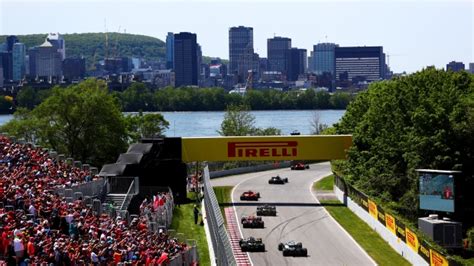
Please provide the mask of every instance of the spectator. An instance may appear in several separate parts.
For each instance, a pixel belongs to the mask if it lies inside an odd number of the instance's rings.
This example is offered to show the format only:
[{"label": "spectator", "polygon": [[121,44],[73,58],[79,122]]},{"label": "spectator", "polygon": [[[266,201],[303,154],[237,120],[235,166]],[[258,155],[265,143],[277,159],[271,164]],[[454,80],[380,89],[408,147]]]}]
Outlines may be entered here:
[{"label": "spectator", "polygon": [[197,205],[194,205],[193,211],[194,217],[194,223],[196,224],[198,223],[198,219],[199,211],[197,207]]}]

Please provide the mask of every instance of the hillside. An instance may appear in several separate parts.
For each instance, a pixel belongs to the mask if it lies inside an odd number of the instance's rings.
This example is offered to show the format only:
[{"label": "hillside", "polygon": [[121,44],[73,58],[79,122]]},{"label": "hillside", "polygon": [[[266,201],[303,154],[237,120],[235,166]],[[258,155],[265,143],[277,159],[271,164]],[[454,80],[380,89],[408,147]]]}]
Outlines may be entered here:
[{"label": "hillside", "polygon": [[[141,35],[118,33],[112,32],[108,34],[108,52],[109,56],[117,55],[118,56],[132,56],[141,57],[150,60],[163,60],[165,57],[165,43],[159,39],[152,37]],[[96,62],[104,58],[105,52],[105,33],[82,33],[78,34],[63,34],[66,44],[66,57],[84,56],[86,59],[88,69],[93,65],[94,56]],[[47,34],[33,34],[29,35],[17,35],[18,39],[29,48],[42,44]],[[0,40],[4,40],[6,36],[0,36]]]},{"label": "hillside", "polygon": [[[140,57],[148,60],[157,61],[161,61],[165,60],[165,55],[166,51],[164,42],[160,39],[148,36],[122,33],[111,32],[107,34],[108,36],[108,52],[109,56],[118,55],[116,56]],[[86,57],[87,67],[89,70],[93,65],[94,61],[96,62],[104,58],[105,52],[105,33],[78,33],[73,34],[63,34],[66,44],[66,57],[82,56]],[[31,34],[27,35],[17,35],[20,41],[26,45],[27,49],[39,45],[43,43],[47,34]],[[203,57],[203,62],[210,62],[210,57]],[[0,42],[4,41],[6,37],[5,35],[0,35]]]}]

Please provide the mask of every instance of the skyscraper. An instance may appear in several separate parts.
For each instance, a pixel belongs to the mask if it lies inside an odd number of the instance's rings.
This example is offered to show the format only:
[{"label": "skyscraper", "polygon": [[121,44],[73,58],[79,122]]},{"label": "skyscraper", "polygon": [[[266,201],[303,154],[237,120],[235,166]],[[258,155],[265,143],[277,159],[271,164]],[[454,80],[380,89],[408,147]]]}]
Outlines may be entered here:
[{"label": "skyscraper", "polygon": [[197,47],[196,34],[191,33],[187,32],[182,32],[174,35],[174,60],[175,82],[176,87],[191,85],[198,85],[198,68],[197,61],[198,61],[197,54],[198,56]]},{"label": "skyscraper", "polygon": [[49,41],[45,40],[45,42],[41,45],[33,48],[29,50],[30,70],[30,75],[36,76],[49,77],[60,77],[62,74],[62,55],[57,48],[52,45]]},{"label": "skyscraper", "polygon": [[12,80],[13,78],[13,61],[12,52],[4,51],[2,52],[0,52],[0,65],[2,65],[3,71],[3,76],[4,80]]},{"label": "skyscraper", "polygon": [[79,58],[67,58],[63,61],[62,68],[63,75],[65,79],[69,81],[78,80],[84,78],[86,70],[86,64],[85,59],[86,58],[83,57]]},{"label": "skyscraper", "polygon": [[58,33],[49,33],[46,39],[47,39],[48,42],[51,43],[53,47],[55,47],[60,54],[61,56],[61,60],[64,60],[66,57],[66,52],[65,41],[63,37],[63,36]]},{"label": "skyscraper", "polygon": [[465,70],[465,65],[461,62],[452,61],[446,65],[446,70],[449,71],[458,72],[464,70]]},{"label": "skyscraper", "polygon": [[286,72],[287,80],[290,81],[294,81],[298,80],[298,76],[305,73],[306,69],[307,56],[307,52],[306,49],[291,48],[291,49],[286,50]]},{"label": "skyscraper", "polygon": [[469,72],[472,74],[474,74],[474,63],[469,63]]},{"label": "skyscraper", "polygon": [[25,64],[26,48],[24,44],[18,42],[13,45],[12,52],[12,78],[14,81],[18,81],[22,79],[24,77],[25,73]]},{"label": "skyscraper", "polygon": [[169,69],[173,69],[174,65],[174,35],[172,32],[168,32],[166,39],[166,67]]},{"label": "skyscraper", "polygon": [[323,74],[325,72],[329,72],[334,78],[335,70],[335,49],[339,45],[332,43],[320,43],[313,46],[313,50],[312,65],[311,67],[314,72],[319,75]]},{"label": "skyscraper", "polygon": [[274,71],[285,72],[286,65],[285,61],[285,57],[287,50],[291,48],[291,39],[284,37],[275,37],[267,40],[267,53],[269,68],[270,71]]},{"label": "skyscraper", "polygon": [[[248,58],[248,55],[254,53],[253,44],[253,27],[248,27],[240,26],[238,27],[231,27],[229,30],[229,74],[234,74],[239,71],[239,64],[249,65],[249,62],[246,62],[243,57]],[[243,55],[246,54],[246,56]]]},{"label": "skyscraper", "polygon": [[10,52],[13,50],[13,45],[18,42],[19,42],[17,36],[12,35],[7,37],[6,36],[6,41],[7,51]]},{"label": "skyscraper", "polygon": [[336,80],[348,80],[352,81],[356,80],[369,82],[379,80],[385,78],[385,59],[383,51],[383,47],[379,46],[373,47],[367,47],[335,47],[335,70]]}]

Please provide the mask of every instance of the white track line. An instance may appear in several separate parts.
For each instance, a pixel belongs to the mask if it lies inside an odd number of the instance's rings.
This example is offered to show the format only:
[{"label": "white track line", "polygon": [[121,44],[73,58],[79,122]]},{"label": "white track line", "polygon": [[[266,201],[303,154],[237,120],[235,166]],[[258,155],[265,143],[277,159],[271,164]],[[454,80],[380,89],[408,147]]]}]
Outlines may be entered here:
[{"label": "white track line", "polygon": [[[239,219],[237,215],[237,213],[234,203],[233,206],[234,214],[235,216],[237,224],[238,222],[237,226],[239,230],[241,237],[242,238],[243,238],[243,234],[241,229],[240,227],[240,223],[238,223]],[[242,183],[252,178],[248,178],[244,180],[243,180],[233,187],[231,194],[231,200],[233,203],[234,193],[235,189]],[[250,255],[247,252],[247,255],[249,259],[251,265],[254,265]]]},{"label": "white track line", "polygon": [[[354,244],[361,250],[363,254],[365,254],[368,259],[373,262],[373,265],[377,265],[377,264],[367,253],[353,238],[335,219],[331,216],[324,206],[321,206],[326,213],[341,230],[342,231],[347,235],[349,239],[351,239]],[[316,180],[310,184],[309,189],[310,192],[313,197],[316,201],[320,203],[312,189],[313,183],[318,179],[314,179]],[[322,178],[326,177],[324,176],[324,174]]]}]

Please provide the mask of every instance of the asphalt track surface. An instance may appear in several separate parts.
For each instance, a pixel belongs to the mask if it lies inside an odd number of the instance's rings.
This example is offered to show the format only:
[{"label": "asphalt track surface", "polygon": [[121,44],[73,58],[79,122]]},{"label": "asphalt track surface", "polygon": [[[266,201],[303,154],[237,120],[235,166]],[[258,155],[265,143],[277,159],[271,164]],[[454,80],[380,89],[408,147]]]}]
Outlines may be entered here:
[{"label": "asphalt track surface", "polygon": [[[247,174],[212,180],[213,186],[234,185],[232,197],[238,222],[243,215],[255,215],[257,205],[267,203],[276,205],[277,216],[264,216],[265,229],[243,229],[240,224],[240,229],[244,237],[252,236],[262,238],[266,248],[266,252],[260,253],[249,253],[253,265],[375,265],[374,261],[367,255],[345,231],[339,226],[319,203],[311,191],[311,187],[314,181],[330,174],[330,163],[312,164],[310,169],[296,171],[292,171],[288,168]],[[278,250],[278,244],[290,240],[301,242],[308,251],[308,257],[283,257],[282,252]],[[258,202],[250,201],[240,201],[241,193],[248,190],[260,192],[261,196]],[[289,178],[289,183],[282,185],[268,185],[268,180],[277,174]]]}]

